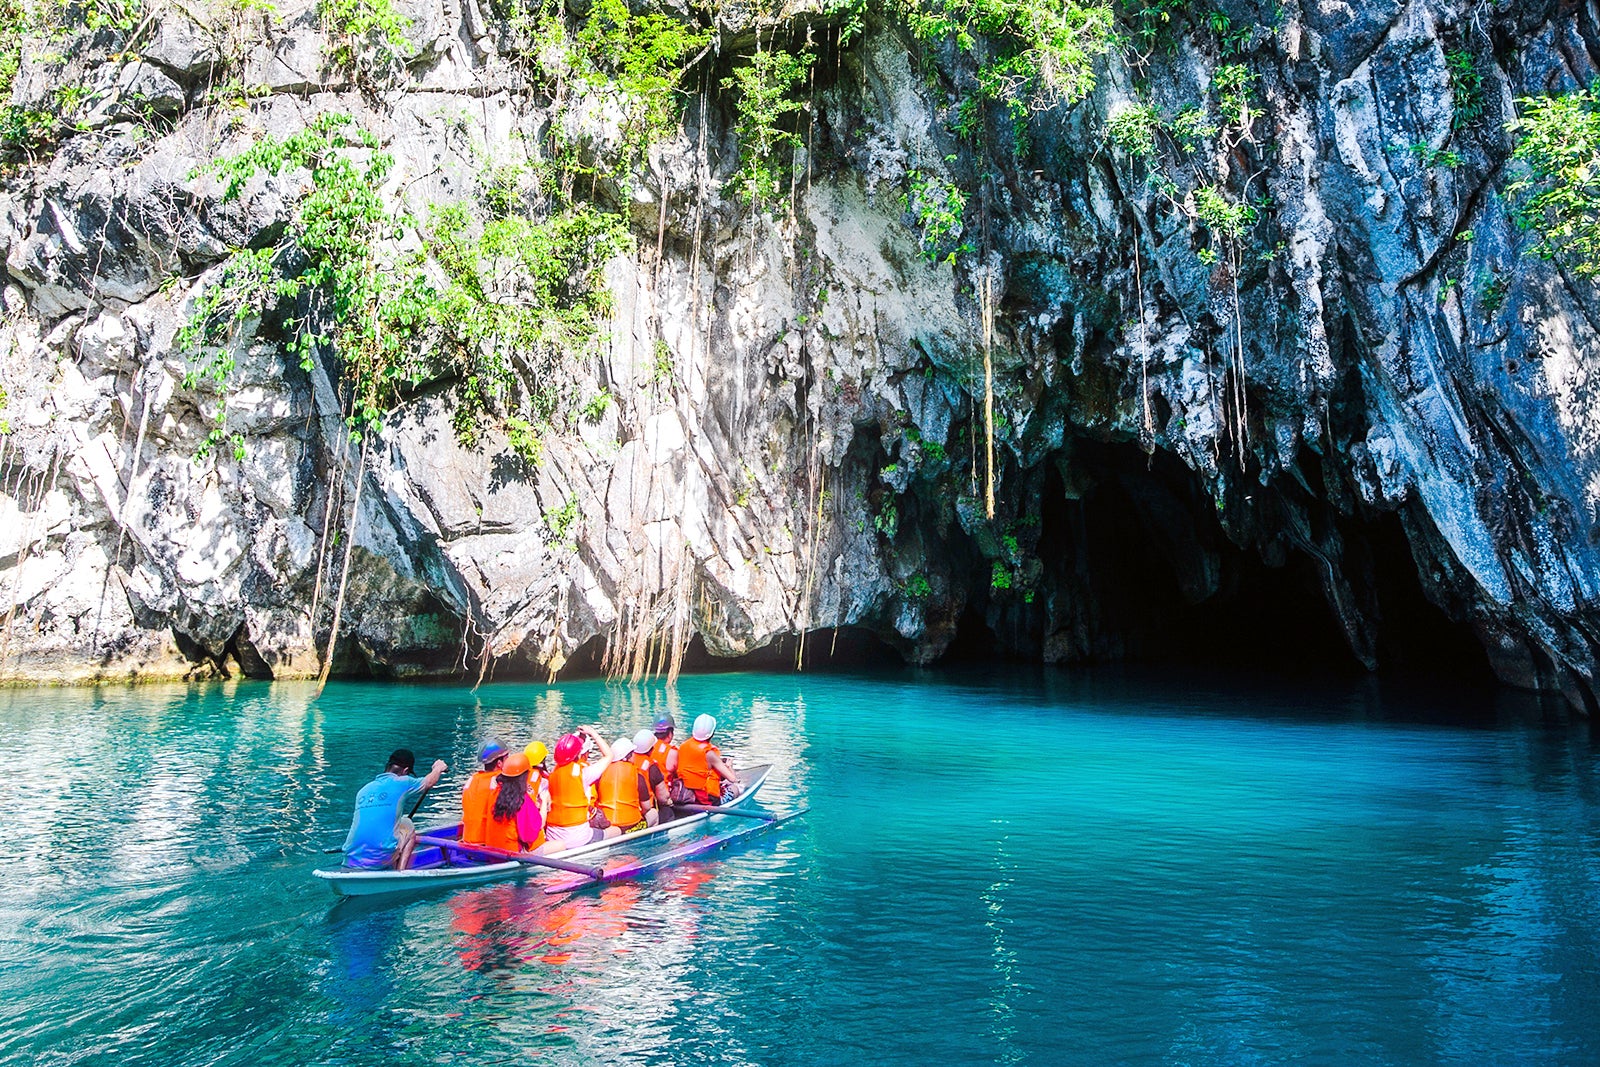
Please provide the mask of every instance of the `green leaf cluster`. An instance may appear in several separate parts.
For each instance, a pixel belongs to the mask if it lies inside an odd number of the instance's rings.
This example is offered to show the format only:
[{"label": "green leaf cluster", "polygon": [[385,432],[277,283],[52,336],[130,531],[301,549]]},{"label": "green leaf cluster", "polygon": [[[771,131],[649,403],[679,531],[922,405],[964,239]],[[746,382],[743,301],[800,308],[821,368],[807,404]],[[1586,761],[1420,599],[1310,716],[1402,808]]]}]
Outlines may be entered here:
[{"label": "green leaf cluster", "polygon": [[1452,129],[1460,129],[1477,121],[1483,114],[1486,106],[1483,85],[1484,78],[1476,56],[1466,49],[1456,49],[1444,53],[1453,101]]},{"label": "green leaf cluster", "polygon": [[391,0],[321,0],[320,11],[331,32],[332,46],[328,59],[334,67],[345,70],[358,79],[368,80],[388,70],[401,66],[413,49],[406,35],[412,21],[396,9]]},{"label": "green leaf cluster", "polygon": [[972,252],[972,244],[960,242],[964,227],[964,211],[967,201],[966,196],[953,182],[914,169],[909,175],[909,191],[902,196],[901,205],[916,221],[920,233],[919,244],[922,254],[931,262],[942,261],[953,264],[958,254]]},{"label": "green leaf cluster", "polygon": [[1258,213],[1255,207],[1246,202],[1232,200],[1220,186],[1215,184],[1205,184],[1196,189],[1194,194],[1196,219],[1212,231],[1231,240],[1238,240],[1257,219]]},{"label": "green leaf cluster", "polygon": [[756,51],[745,64],[735,67],[730,76],[722,80],[722,88],[738,90],[736,132],[739,148],[739,163],[726,188],[748,204],[756,206],[776,200],[783,186],[779,171],[791,151],[802,144],[793,122],[786,120],[803,106],[792,94],[808,74],[815,57],[809,53],[770,48]]},{"label": "green leaf cluster", "polygon": [[1557,259],[1579,276],[1590,278],[1600,275],[1600,95],[1600,85],[1563,94],[1523,98],[1518,101],[1519,115],[1507,127],[1516,142],[1512,157],[1521,172],[1506,190],[1513,201],[1513,219],[1519,227],[1535,235],[1539,255]]},{"label": "green leaf cluster", "polygon": [[1093,61],[1110,49],[1114,36],[1111,4],[1076,0],[900,0],[902,16],[914,37],[925,44],[953,43],[959,50],[981,56],[979,79],[985,96],[1032,110],[1078,101],[1092,91],[1096,83]]},{"label": "green leaf cluster", "polygon": [[1154,105],[1146,103],[1124,105],[1111,115],[1102,134],[1107,142],[1136,158],[1153,156],[1157,150],[1156,135],[1162,127],[1160,116]]},{"label": "green leaf cluster", "polygon": [[275,305],[289,309],[289,347],[309,370],[316,352],[328,348],[344,369],[353,429],[373,431],[404,392],[426,381],[453,378],[458,384],[454,424],[462,441],[473,442],[484,419],[501,412],[517,453],[537,462],[537,436],[556,416],[572,390],[568,362],[591,348],[610,305],[600,268],[630,241],[623,218],[585,203],[546,198],[536,216],[513,212],[533,195],[515,188],[515,169],[490,172],[483,199],[503,210],[480,222],[465,202],[436,206],[425,227],[386,209],[380,191],[393,162],[370,134],[343,115],[327,114],[287,138],[269,137],[206,168],[224,181],[224,200],[237,199],[250,177],[308,170],[311,187],[299,204],[289,233],[277,248],[237,252],[219,283],[202,293],[178,341],[199,359],[192,371],[223,383],[231,366],[228,344],[240,322]]},{"label": "green leaf cluster", "polygon": [[595,0],[574,38],[585,80],[594,88],[614,88],[624,99],[624,170],[631,171],[642,163],[650,145],[672,134],[680,119],[680,87],[688,62],[707,47],[715,35],[713,30],[696,28],[670,16],[658,13],[633,14],[625,0]]}]

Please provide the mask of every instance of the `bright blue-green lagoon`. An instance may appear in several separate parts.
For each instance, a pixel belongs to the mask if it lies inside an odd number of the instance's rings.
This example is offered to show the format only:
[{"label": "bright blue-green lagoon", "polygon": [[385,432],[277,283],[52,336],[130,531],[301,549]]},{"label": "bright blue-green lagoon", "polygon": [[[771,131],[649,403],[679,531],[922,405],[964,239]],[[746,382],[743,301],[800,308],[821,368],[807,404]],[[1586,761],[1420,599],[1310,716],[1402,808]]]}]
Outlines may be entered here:
[{"label": "bright blue-green lagoon", "polygon": [[[1259,684],[1238,679],[995,671],[871,676],[720,675],[684,678],[675,691],[587,684],[460,687],[335,683],[320,700],[298,683],[0,692],[0,1063],[49,1065],[653,1063],[664,1064],[1589,1064],[1600,1062],[1600,755],[1593,732],[1507,694],[1396,693],[1362,681]],[[341,904],[309,873],[342,838],[354,792],[399,744],[452,762],[452,774],[422,812],[446,822],[477,740],[492,733],[519,745],[585,721],[630,732],[664,709],[686,722],[709,709],[736,763],[774,763],[765,806],[810,813],[780,830],[641,881],[554,899],[533,879],[430,896]]]}]

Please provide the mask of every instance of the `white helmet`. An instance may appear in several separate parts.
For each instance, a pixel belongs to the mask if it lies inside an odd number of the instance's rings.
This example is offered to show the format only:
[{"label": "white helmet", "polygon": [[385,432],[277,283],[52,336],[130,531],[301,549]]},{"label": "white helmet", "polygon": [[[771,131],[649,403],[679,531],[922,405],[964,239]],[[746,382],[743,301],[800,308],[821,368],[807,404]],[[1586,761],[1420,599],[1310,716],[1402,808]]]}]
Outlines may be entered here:
[{"label": "white helmet", "polygon": [[694,721],[692,729],[692,737],[699,741],[708,741],[713,735],[716,728],[716,721],[714,717],[708,714],[700,714]]}]

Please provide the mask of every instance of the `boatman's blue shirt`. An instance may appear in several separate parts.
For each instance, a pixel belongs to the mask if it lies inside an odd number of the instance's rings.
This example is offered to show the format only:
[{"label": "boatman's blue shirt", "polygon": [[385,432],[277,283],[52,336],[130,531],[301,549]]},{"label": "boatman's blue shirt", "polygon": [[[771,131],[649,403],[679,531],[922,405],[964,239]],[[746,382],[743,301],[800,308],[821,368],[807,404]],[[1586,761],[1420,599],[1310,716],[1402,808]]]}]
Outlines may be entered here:
[{"label": "boatman's blue shirt", "polygon": [[391,861],[398,846],[395,829],[398,819],[402,816],[407,798],[422,787],[422,779],[385,772],[359,790],[357,795],[355,813],[344,847],[347,866],[361,868],[382,868]]}]

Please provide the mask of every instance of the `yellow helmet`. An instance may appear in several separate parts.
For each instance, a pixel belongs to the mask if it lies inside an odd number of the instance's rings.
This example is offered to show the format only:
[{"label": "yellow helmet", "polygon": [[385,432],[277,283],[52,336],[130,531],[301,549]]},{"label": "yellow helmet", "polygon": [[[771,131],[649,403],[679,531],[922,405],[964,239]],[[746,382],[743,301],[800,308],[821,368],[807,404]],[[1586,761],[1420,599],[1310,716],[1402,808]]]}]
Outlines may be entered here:
[{"label": "yellow helmet", "polygon": [[540,765],[549,755],[549,750],[545,744],[535,740],[527,745],[524,752],[530,764],[534,766]]}]

